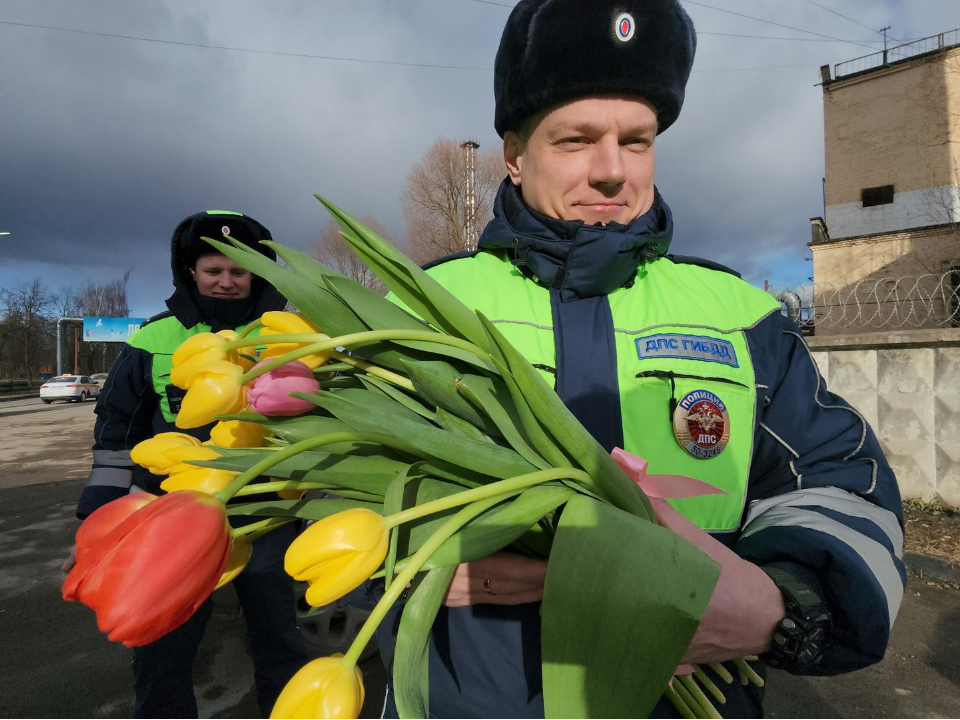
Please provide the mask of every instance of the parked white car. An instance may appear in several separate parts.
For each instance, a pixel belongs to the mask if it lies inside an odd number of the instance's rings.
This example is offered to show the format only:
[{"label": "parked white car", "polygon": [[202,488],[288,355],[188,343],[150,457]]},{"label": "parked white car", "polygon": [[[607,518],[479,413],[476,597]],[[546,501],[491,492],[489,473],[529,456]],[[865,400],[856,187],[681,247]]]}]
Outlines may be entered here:
[{"label": "parked white car", "polygon": [[39,391],[40,399],[46,404],[59,400],[83,402],[88,398],[96,398],[100,391],[100,385],[87,376],[66,375],[52,378],[41,386]]}]

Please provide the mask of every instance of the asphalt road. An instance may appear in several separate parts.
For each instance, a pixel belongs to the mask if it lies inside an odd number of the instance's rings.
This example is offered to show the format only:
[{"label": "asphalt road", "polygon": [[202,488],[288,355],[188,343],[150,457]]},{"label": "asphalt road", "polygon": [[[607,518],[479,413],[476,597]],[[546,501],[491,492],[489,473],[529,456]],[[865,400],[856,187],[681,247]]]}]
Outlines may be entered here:
[{"label": "asphalt road", "polygon": [[0,403],[0,489],[86,477],[92,461],[91,447],[95,403],[90,401],[83,404],[58,402],[47,405],[36,398]]},{"label": "asphalt road", "polygon": [[[130,653],[121,646],[109,643],[96,629],[92,612],[76,603],[64,603],[59,595],[63,576],[59,569],[75,533],[74,505],[89,467],[93,404],[43,406],[38,400],[0,404],[0,636],[3,644],[0,659],[0,717],[129,717],[132,709]],[[911,579],[886,659],[875,667],[837,678],[799,678],[772,672],[768,684],[767,713],[774,718],[960,717],[960,593]],[[228,590],[215,595],[216,608],[197,661],[196,686],[201,717],[256,717],[257,711],[252,688],[252,670],[235,601]],[[377,656],[364,664],[368,700],[363,716],[379,717],[384,676]]]},{"label": "asphalt road", "polygon": [[[94,403],[44,405],[37,399],[0,403],[0,679],[0,717],[67,717],[122,718],[132,716],[132,690],[131,653],[120,645],[108,642],[96,627],[94,613],[77,603],[65,603],[59,594],[64,575],[60,569],[76,532],[75,504],[90,468]],[[215,610],[199,652],[194,677],[201,717],[245,718],[258,716],[243,623],[233,591],[229,587],[215,593]],[[361,665],[367,680],[367,699],[363,717],[379,717],[382,705],[384,674],[377,654]]]}]

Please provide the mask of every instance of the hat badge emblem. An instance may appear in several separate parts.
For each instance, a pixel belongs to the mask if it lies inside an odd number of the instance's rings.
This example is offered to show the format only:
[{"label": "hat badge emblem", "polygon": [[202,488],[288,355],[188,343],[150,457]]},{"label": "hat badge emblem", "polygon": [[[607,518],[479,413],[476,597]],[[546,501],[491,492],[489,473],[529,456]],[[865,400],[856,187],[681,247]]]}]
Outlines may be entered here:
[{"label": "hat badge emblem", "polygon": [[630,13],[624,12],[617,16],[614,28],[616,37],[622,42],[628,42],[633,38],[635,31],[635,22],[633,17]]},{"label": "hat badge emblem", "polygon": [[228,236],[230,235],[230,229],[228,226],[224,225],[221,229],[222,234]]}]

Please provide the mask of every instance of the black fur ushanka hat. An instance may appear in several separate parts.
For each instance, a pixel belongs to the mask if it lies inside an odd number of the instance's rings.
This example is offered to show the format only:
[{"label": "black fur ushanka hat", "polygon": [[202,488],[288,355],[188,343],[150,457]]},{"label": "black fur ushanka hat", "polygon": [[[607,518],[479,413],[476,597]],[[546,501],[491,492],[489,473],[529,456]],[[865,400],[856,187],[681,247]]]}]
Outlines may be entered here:
[{"label": "black fur ushanka hat", "polygon": [[594,95],[628,95],[642,97],[657,109],[659,133],[665,131],[679,116],[696,49],[696,35],[692,21],[677,0],[520,0],[509,15],[496,57],[494,84],[496,106],[495,127],[501,138],[508,130],[517,130],[525,120],[541,111],[567,101]]}]

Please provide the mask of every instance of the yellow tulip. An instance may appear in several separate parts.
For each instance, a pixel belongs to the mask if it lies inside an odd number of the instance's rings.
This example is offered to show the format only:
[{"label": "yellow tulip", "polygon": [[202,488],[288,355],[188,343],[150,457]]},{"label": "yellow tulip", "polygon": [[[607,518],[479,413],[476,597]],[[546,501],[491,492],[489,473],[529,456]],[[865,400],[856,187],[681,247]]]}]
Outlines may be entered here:
[{"label": "yellow tulip", "polygon": [[131,458],[136,464],[145,468],[150,472],[157,475],[165,475],[180,461],[167,455],[169,451],[182,448],[194,448],[201,445],[200,441],[185,433],[167,432],[158,434],[152,438],[138,443],[131,451]]},{"label": "yellow tulip", "polygon": [[179,463],[170,469],[168,478],[161,483],[161,489],[169,492],[186,489],[212,494],[223,489],[236,477],[236,473],[232,472],[196,466],[188,463],[195,461],[205,461],[217,459],[222,456],[210,447],[202,446],[178,447],[166,451],[165,456]]},{"label": "yellow tulip", "polygon": [[173,366],[170,373],[171,382],[180,388],[189,389],[199,373],[203,371],[212,363],[226,360],[235,361],[236,357],[229,357],[229,353],[222,348],[229,340],[221,335],[210,333],[200,333],[190,337],[178,346],[173,355],[172,360]]},{"label": "yellow tulip", "polygon": [[197,446],[192,446],[171,448],[164,453],[167,458],[174,460],[177,464],[172,468],[171,472],[177,472],[193,466],[182,464],[194,461],[205,461],[218,459],[222,456],[210,447],[201,444]]},{"label": "yellow tulip", "polygon": [[316,607],[326,605],[342,597],[362,584],[378,569],[385,559],[389,543],[389,532],[382,516],[366,508],[353,508],[325,518],[308,527],[288,548],[284,562],[286,572],[297,580],[310,582],[305,598],[309,604]]},{"label": "yellow tulip", "polygon": [[[306,490],[280,490],[276,492],[279,496],[279,497],[285,500],[298,500],[303,498],[306,493]],[[275,480],[272,477],[271,480]]]},{"label": "yellow tulip", "polygon": [[[298,500],[303,498],[306,494],[307,490],[295,489],[291,489],[287,490],[278,490],[277,493],[279,497],[285,500]],[[283,478],[276,478],[272,477],[268,479],[271,482],[291,482],[291,480]]]},{"label": "yellow tulip", "polygon": [[298,671],[289,681],[279,696],[270,715],[271,719],[294,718],[358,718],[362,707],[365,693],[359,667],[344,664],[341,653],[313,660]]},{"label": "yellow tulip", "polygon": [[250,559],[252,552],[252,544],[246,536],[240,536],[232,539],[231,549],[228,564],[215,588],[218,589],[228,584],[238,575],[243,571]]},{"label": "yellow tulip", "polygon": [[[303,496],[307,494],[307,490],[277,490],[277,494],[285,500],[300,500]],[[270,482],[284,482],[284,478],[270,478]]]},{"label": "yellow tulip", "polygon": [[243,373],[242,367],[230,362],[221,360],[212,363],[198,373],[182,401],[181,408],[176,420],[176,426],[183,429],[200,427],[215,421],[215,415],[237,413],[245,406],[245,390],[238,380]]},{"label": "yellow tulip", "polygon": [[[251,369],[257,363],[254,358],[249,359],[240,353],[251,355],[255,352],[253,347],[230,350],[226,359],[238,364],[243,367],[245,372]],[[222,337],[229,342],[239,339],[239,335],[236,331],[229,329],[223,329],[214,334]]]},{"label": "yellow tulip", "polygon": [[210,436],[211,444],[221,447],[238,448],[246,448],[261,447],[265,444],[263,439],[270,433],[265,426],[257,423],[234,420],[225,420],[217,423],[211,431]]},{"label": "yellow tulip", "polygon": [[[263,324],[259,331],[259,337],[265,343],[269,343],[269,336],[273,334],[304,333],[318,333],[322,334],[320,329],[303,316],[295,313],[276,311],[270,311],[263,314],[261,319]],[[260,353],[260,361],[277,357],[305,346],[305,344],[287,343],[268,344]],[[321,352],[298,359],[313,370],[326,363],[330,355],[330,351]],[[328,336],[324,335],[318,341]]]},{"label": "yellow tulip", "polygon": [[173,492],[179,490],[192,490],[208,494],[214,494],[224,489],[236,478],[237,473],[228,471],[199,467],[186,464],[182,464],[174,467],[170,474],[161,484],[161,489],[167,492]]}]

